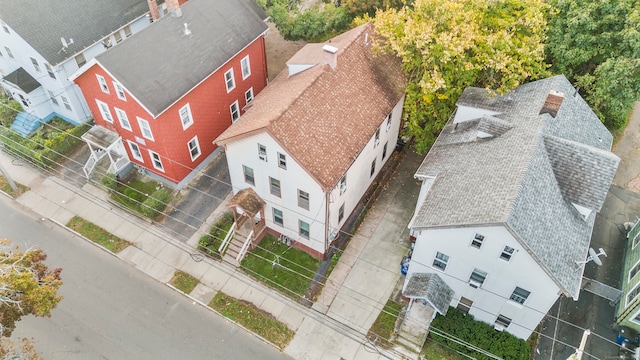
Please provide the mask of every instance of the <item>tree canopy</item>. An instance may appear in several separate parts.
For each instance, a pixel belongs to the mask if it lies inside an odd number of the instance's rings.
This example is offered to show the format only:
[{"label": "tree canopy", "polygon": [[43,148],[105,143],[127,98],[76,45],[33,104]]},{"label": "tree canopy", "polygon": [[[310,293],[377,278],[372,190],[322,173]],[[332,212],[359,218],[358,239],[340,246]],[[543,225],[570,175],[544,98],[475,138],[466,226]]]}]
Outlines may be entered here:
[{"label": "tree canopy", "polygon": [[30,249],[20,253],[17,247],[12,247],[8,239],[2,239],[0,243],[0,316],[1,336],[9,337],[15,328],[15,323],[20,320],[22,316],[30,314],[37,316],[50,316],[50,312],[59,302],[63,298],[56,293],[62,284],[60,277],[61,268],[49,269],[44,263],[47,255],[40,249]]},{"label": "tree canopy", "polygon": [[567,78],[581,87],[581,92],[594,111],[609,129],[621,128],[625,123],[629,112],[640,93],[640,2],[636,0],[605,0],[595,1],[573,0],[550,0],[554,9],[550,18],[546,51],[554,72],[566,74]]},{"label": "tree canopy", "polygon": [[404,110],[409,132],[415,136],[417,150],[422,153],[431,145],[453,111],[457,100],[467,86],[483,87],[503,93],[525,82],[548,76],[544,59],[544,44],[547,6],[543,0],[488,0],[466,1],[438,0],[415,0],[412,5],[398,9],[379,10],[374,18],[364,17],[363,21],[372,21],[382,40],[376,43],[381,50],[397,54],[402,60],[405,73],[409,78]]}]

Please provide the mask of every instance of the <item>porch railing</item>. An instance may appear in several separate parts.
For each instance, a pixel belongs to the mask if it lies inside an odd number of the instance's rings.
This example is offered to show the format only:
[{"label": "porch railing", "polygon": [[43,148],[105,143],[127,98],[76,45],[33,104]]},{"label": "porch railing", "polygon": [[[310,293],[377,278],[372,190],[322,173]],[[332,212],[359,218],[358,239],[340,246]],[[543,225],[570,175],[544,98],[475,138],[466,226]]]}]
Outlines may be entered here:
[{"label": "porch railing", "polygon": [[243,259],[247,252],[250,244],[251,244],[254,233],[253,229],[247,237],[247,238],[236,258],[236,261],[240,262]]},{"label": "porch railing", "polygon": [[218,250],[219,254],[223,256],[224,256],[225,253],[230,243],[234,237],[235,236],[236,222],[234,222],[222,242]]}]

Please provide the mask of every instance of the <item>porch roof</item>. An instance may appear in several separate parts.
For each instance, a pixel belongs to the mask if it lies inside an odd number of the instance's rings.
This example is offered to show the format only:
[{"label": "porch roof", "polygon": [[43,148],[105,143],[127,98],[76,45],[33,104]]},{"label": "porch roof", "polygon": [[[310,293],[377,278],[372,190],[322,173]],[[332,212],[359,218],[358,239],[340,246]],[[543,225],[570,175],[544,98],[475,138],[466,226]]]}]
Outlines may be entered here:
[{"label": "porch roof", "polygon": [[251,217],[253,217],[259,212],[263,209],[266,204],[252,188],[246,188],[241,190],[232,197],[227,204],[227,207],[238,206],[246,213]]},{"label": "porch roof", "polygon": [[450,303],[453,298],[454,292],[437,274],[431,273],[413,273],[410,278],[403,292],[403,296],[413,298],[426,299],[440,314],[445,315],[448,309]]},{"label": "porch roof", "polygon": [[3,78],[5,81],[10,83],[17,87],[21,90],[28,94],[40,87],[41,85],[37,80],[30,75],[27,71],[21,67],[7,75]]},{"label": "porch roof", "polygon": [[107,129],[101,126],[94,126],[84,134],[83,134],[81,138],[86,141],[96,145],[106,150],[111,145],[117,142],[120,137],[117,133]]}]

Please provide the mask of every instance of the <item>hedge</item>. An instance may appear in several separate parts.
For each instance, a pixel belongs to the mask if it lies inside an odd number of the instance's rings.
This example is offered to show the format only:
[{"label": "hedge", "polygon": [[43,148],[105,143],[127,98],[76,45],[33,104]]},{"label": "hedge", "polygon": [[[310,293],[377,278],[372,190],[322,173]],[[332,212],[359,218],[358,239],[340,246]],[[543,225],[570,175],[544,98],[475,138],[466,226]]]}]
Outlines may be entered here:
[{"label": "hedge", "polygon": [[160,189],[151,194],[142,204],[143,205],[141,208],[144,215],[150,218],[153,218],[163,211],[166,207],[171,197],[168,191],[164,189]]}]

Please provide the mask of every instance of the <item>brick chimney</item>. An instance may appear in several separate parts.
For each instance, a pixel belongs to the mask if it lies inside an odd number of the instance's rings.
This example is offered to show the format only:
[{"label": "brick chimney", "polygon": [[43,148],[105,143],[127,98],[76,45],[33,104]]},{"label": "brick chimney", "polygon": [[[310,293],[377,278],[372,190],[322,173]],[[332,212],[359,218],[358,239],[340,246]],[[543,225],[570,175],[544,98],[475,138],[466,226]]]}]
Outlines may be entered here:
[{"label": "brick chimney", "polygon": [[560,107],[564,99],[564,93],[553,90],[551,90],[548,95],[542,108],[540,111],[539,115],[547,113],[551,115],[551,117],[555,118]]},{"label": "brick chimney", "polygon": [[148,5],[150,12],[151,21],[153,22],[159,19],[160,18],[160,14],[157,2],[157,0],[147,0]]},{"label": "brick chimney", "polygon": [[323,53],[323,65],[327,65],[331,66],[332,69],[335,69],[337,65],[337,54],[338,48],[335,47],[327,44],[322,47]]},{"label": "brick chimney", "polygon": [[180,2],[177,0],[166,0],[165,3],[167,5],[167,9],[172,15],[176,17],[180,17],[182,14],[180,7]]}]

